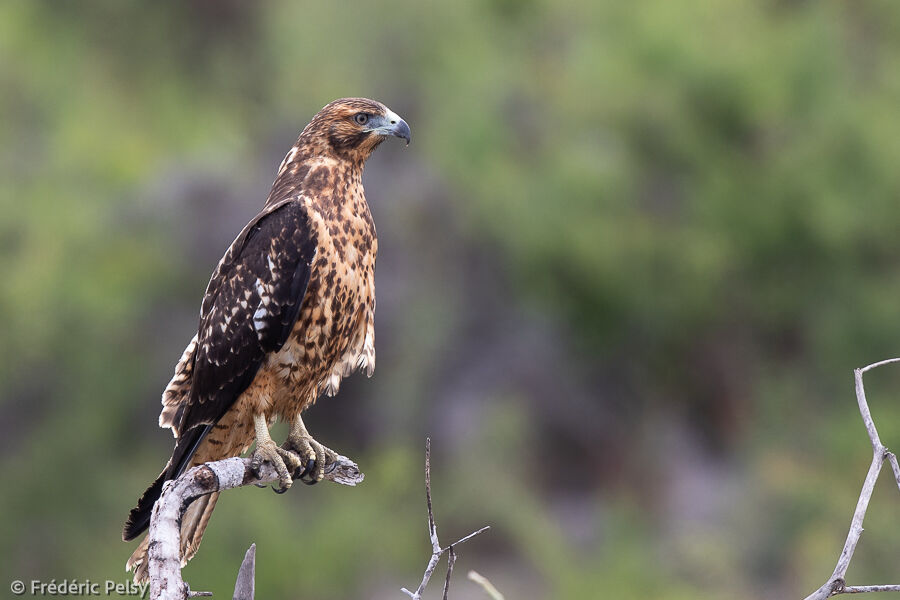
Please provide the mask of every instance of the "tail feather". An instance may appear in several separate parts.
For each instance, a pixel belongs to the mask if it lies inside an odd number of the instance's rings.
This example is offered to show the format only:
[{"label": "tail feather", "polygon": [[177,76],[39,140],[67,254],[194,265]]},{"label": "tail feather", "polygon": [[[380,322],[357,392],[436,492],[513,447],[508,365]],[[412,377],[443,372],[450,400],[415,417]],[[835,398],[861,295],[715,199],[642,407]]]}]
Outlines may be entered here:
[{"label": "tail feather", "polygon": [[[161,494],[165,481],[175,478],[190,467],[227,457],[240,455],[247,450],[253,441],[252,430],[248,423],[240,427],[234,426],[236,415],[232,415],[219,422],[225,426],[215,429],[210,426],[190,429],[178,438],[172,457],[165,469],[139,500],[137,507],[131,511],[123,533],[123,538],[127,540],[135,538],[147,529],[154,504]],[[187,508],[180,523],[181,557],[182,567],[196,553],[218,498],[218,492],[195,499]],[[133,570],[135,583],[146,581],[148,577],[148,542],[145,537],[126,563],[126,570]]]},{"label": "tail feather", "polygon": [[148,558],[149,538],[145,537],[138,546],[126,563],[126,572],[133,571],[134,573],[133,579],[134,583],[139,584],[146,582],[149,578],[149,563]]},{"label": "tail feather", "polygon": [[131,510],[123,530],[123,541],[129,541],[135,538],[148,528],[153,507],[161,495],[163,485],[167,480],[176,478],[183,473],[200,444],[206,436],[212,425],[190,429],[178,439],[172,456],[163,471],[144,493],[139,500],[137,506]]},{"label": "tail feather", "polygon": [[[182,568],[196,553],[217,501],[219,493],[217,492],[212,494],[198,498],[187,508],[181,523],[181,546],[180,551]],[[144,538],[126,563],[126,571],[134,571],[134,582],[138,584],[146,582],[149,578],[149,562],[148,558],[149,538]]]},{"label": "tail feather", "polygon": [[181,524],[181,546],[182,566],[195,555],[199,547],[204,532],[214,509],[219,496],[218,492],[199,498],[193,502],[186,512]]},{"label": "tail feather", "polygon": [[[251,446],[254,440],[251,413],[232,410],[220,419],[216,429],[212,425],[195,427],[182,432],[178,437],[171,459],[157,479],[147,490],[129,516],[123,532],[123,537],[126,541],[135,538],[148,528],[153,506],[160,496],[166,481],[177,477],[190,467],[228,457],[241,455]],[[218,492],[194,500],[186,510],[180,523],[181,545],[180,552],[183,566],[196,553],[218,498]],[[126,563],[126,570],[133,570],[136,583],[146,581],[148,577],[148,540],[144,539]]]},{"label": "tail feather", "polygon": [[153,506],[161,494],[163,485],[167,479],[168,465],[158,477],[147,489],[140,498],[136,507],[131,510],[125,524],[122,536],[124,541],[129,541],[135,538],[148,528]]}]

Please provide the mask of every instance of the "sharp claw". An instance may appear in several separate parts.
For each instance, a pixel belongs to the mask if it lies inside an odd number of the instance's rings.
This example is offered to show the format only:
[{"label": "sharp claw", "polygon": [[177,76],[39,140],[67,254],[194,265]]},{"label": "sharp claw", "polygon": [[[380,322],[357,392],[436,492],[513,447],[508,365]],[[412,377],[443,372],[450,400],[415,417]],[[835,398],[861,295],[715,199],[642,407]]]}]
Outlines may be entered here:
[{"label": "sharp claw", "polygon": [[319,481],[314,475],[316,467],[316,460],[312,458],[308,459],[306,464],[302,475],[299,479],[304,483],[308,485],[313,485]]},{"label": "sharp claw", "polygon": [[264,489],[268,486],[266,484],[256,483],[254,485],[259,488]]},{"label": "sharp claw", "polygon": [[301,479],[301,480],[312,472],[315,467],[315,459],[309,459],[305,464],[301,463],[299,466],[294,469],[292,476],[293,480]]},{"label": "sharp claw", "polygon": [[[315,440],[306,435],[289,437],[281,448],[292,453],[290,471],[292,480],[300,480],[309,485],[313,485],[324,478],[326,473],[331,474],[337,466],[337,453],[325,447]],[[307,454],[304,464],[303,454]],[[298,462],[297,467],[292,466]]]},{"label": "sharp claw", "polygon": [[272,490],[277,494],[283,494],[288,491],[289,488],[287,486],[278,488],[273,485]]}]

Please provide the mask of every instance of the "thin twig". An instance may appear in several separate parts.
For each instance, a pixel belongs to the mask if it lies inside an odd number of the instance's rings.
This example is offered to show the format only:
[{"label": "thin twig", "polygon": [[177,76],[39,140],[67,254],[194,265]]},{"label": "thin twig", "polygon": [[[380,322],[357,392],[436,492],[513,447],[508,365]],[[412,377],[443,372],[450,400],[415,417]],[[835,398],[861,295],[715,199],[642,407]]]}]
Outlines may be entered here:
[{"label": "thin twig", "polygon": [[890,464],[897,484],[900,490],[900,464],[898,464],[898,460],[895,454],[891,452],[887,452],[886,457]]},{"label": "thin twig", "polygon": [[433,551],[438,552],[440,548],[433,511],[430,475],[430,438],[426,438],[425,463],[425,476],[426,498],[430,538],[432,543]]},{"label": "thin twig", "polygon": [[889,364],[900,362],[900,356],[895,358],[887,359],[877,362],[871,364],[858,370],[862,373],[864,373],[870,370]]},{"label": "thin twig", "polygon": [[457,546],[482,533],[490,528],[490,526],[485,526],[480,529],[469,534],[459,539],[440,551],[445,552],[451,550],[455,546]]},{"label": "thin twig", "polygon": [[432,504],[430,462],[430,438],[426,438],[425,457],[425,485],[429,535],[432,546],[432,554],[427,565],[421,582],[416,591],[412,592],[405,587],[400,590],[414,600],[420,600],[423,593],[442,555],[448,552],[448,571],[444,588],[444,600],[447,598],[450,577],[456,558],[454,547],[491,528],[486,526],[464,537],[445,548],[441,548],[437,533]]},{"label": "thin twig", "polygon": [[841,593],[853,594],[856,593],[885,592],[896,592],[900,591],[900,585],[871,585],[867,586],[848,586],[843,589]]},{"label": "thin twig", "polygon": [[899,489],[900,487],[900,466],[895,455],[888,450],[882,443],[879,436],[867,402],[863,381],[863,374],[872,369],[889,364],[900,362],[900,358],[893,358],[874,363],[854,371],[855,387],[858,405],[873,451],[873,457],[861,491],[846,540],[832,575],[820,588],[808,596],[805,600],[823,600],[832,596],[847,593],[862,593],[888,591],[900,591],[900,585],[883,585],[847,586],[845,580],[846,573],[863,530],[863,522],[874,487],[886,458],[890,464]]},{"label": "thin twig", "polygon": [[456,554],[452,545],[448,547],[448,567],[443,590],[442,600],[448,600],[448,595],[451,575],[456,559]]}]

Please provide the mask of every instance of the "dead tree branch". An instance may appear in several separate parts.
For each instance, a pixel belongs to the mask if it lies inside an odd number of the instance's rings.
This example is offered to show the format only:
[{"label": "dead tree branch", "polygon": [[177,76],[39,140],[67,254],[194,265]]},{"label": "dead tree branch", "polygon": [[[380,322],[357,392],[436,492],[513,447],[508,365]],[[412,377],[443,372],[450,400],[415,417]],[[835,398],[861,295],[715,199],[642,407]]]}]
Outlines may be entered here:
[{"label": "dead tree branch", "polygon": [[233,600],[254,600],[255,592],[255,566],[256,546],[254,542],[247,551],[243,560],[236,580]]},{"label": "dead tree branch", "polygon": [[854,371],[856,394],[859,409],[873,449],[873,458],[862,487],[855,511],[852,518],[849,532],[833,573],[821,587],[808,596],[805,600],[823,600],[832,596],[841,594],[892,591],[900,591],[900,584],[889,585],[847,586],[845,579],[846,573],[863,529],[863,521],[876,482],[886,459],[890,464],[897,484],[900,489],[900,466],[895,455],[888,450],[881,442],[867,403],[863,381],[863,374],[870,370],[885,365],[900,362],[900,357],[874,363]]},{"label": "dead tree branch", "polygon": [[[161,496],[154,506],[149,529],[149,559],[150,599],[155,600],[185,600],[200,594],[191,591],[181,577],[180,546],[180,525],[184,512],[192,501],[201,496],[251,484],[265,484],[279,479],[275,469],[268,463],[262,463],[258,477],[250,470],[250,458],[235,457],[205,464],[192,468],[177,479],[166,483]],[[344,485],[355,486],[363,480],[364,476],[353,461],[340,455],[337,461],[326,468],[325,479]]]},{"label": "dead tree branch", "polygon": [[423,593],[442,555],[448,552],[448,570],[443,591],[443,599],[447,600],[450,578],[456,558],[454,547],[489,529],[488,525],[456,541],[445,548],[441,548],[436,529],[432,506],[431,484],[430,477],[430,438],[426,438],[425,461],[425,480],[428,527],[433,552],[424,573],[422,581],[416,591],[412,592],[405,588],[400,590],[414,600],[420,600]]}]

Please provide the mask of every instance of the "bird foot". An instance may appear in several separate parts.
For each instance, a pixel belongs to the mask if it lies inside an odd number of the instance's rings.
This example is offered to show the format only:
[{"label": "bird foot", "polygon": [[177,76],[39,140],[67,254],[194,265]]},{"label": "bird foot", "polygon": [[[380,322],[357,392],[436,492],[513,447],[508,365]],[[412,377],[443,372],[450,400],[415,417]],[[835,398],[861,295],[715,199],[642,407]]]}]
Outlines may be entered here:
[{"label": "bird foot", "polygon": [[310,486],[322,480],[328,467],[333,468],[339,456],[336,452],[326,447],[308,435],[291,433],[279,450],[291,453],[297,460],[297,465],[292,469],[293,479],[299,479]]},{"label": "bird foot", "polygon": [[279,487],[272,487],[276,493],[284,493],[291,487],[292,483],[291,473],[296,471],[301,465],[298,455],[278,446],[269,438],[268,440],[258,441],[257,446],[251,456],[250,470],[255,476],[259,477],[259,470],[264,462],[268,462],[275,468],[279,478],[278,483]]}]

